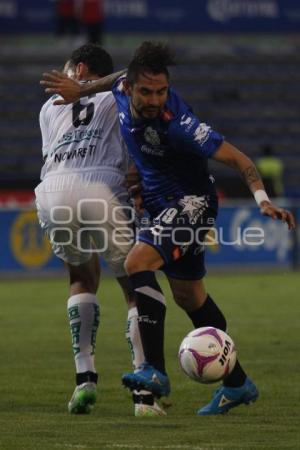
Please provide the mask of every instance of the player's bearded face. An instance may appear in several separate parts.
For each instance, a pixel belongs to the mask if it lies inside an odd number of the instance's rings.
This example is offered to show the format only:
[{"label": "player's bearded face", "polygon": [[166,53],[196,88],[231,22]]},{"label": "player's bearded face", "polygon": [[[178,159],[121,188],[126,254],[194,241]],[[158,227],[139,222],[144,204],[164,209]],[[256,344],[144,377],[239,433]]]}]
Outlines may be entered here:
[{"label": "player's bearded face", "polygon": [[137,81],[130,89],[129,94],[131,98],[131,105],[132,111],[135,117],[147,119],[154,119],[160,115],[166,102],[168,93],[168,85],[169,85],[167,77],[164,73],[158,74],[144,73],[146,74],[140,74]]}]

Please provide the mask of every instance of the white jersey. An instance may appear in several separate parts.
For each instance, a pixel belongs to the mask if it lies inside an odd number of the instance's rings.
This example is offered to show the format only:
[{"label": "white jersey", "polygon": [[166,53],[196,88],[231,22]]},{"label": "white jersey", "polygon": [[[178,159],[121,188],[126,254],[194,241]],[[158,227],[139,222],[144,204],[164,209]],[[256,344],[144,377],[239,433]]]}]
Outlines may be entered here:
[{"label": "white jersey", "polygon": [[[100,253],[106,260],[114,272],[116,276],[124,276],[124,262],[127,254],[132,246],[132,222],[129,217],[130,208],[126,201],[128,195],[123,183],[129,160],[127,150],[121,136],[116,103],[112,92],[106,92],[83,98],[75,104],[56,106],[52,103],[58,96],[50,98],[43,106],[40,113],[40,124],[42,135],[44,164],[41,175],[42,180],[35,190],[38,215],[41,226],[49,237],[54,253],[65,262],[75,266],[86,263],[94,252]],[[62,221],[55,214],[68,214]]]},{"label": "white jersey", "polygon": [[41,180],[50,175],[91,170],[103,172],[112,170],[116,170],[124,174],[128,167],[128,154],[120,133],[117,108],[113,94],[109,92],[104,92],[80,99],[75,103],[67,105],[55,106],[53,102],[58,96],[51,97],[43,106],[40,113],[40,123],[43,145],[42,149],[45,162],[41,172]]}]

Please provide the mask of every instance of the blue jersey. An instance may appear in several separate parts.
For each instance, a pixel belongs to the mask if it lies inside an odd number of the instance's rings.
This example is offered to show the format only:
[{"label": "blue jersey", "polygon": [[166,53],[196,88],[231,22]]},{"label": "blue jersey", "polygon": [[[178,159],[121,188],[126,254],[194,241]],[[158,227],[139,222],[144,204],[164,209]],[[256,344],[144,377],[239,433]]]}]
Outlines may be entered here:
[{"label": "blue jersey", "polygon": [[129,152],[142,178],[142,194],[144,205],[151,214],[156,214],[172,200],[187,195],[216,195],[213,178],[208,173],[207,160],[213,155],[223,142],[224,138],[198,119],[192,112],[190,108],[177,94],[173,88],[169,88],[167,100],[164,111],[160,117],[150,120],[146,119],[138,120],[133,118],[130,109],[129,98],[122,90],[123,76],[114,84],[113,91],[118,106],[121,131]]}]

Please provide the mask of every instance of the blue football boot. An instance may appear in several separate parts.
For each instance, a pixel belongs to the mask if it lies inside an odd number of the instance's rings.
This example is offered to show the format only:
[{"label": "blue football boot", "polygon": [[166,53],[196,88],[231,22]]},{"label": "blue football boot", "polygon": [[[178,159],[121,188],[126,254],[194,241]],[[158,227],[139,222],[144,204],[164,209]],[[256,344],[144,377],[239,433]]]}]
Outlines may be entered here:
[{"label": "blue football boot", "polygon": [[222,414],[227,412],[231,409],[242,404],[248,404],[257,400],[259,393],[256,387],[252,381],[247,377],[244,383],[241,387],[227,387],[223,385],[215,392],[211,402],[202,408],[197,411],[197,415],[213,415]]},{"label": "blue football boot", "polygon": [[168,396],[170,392],[170,384],[168,376],[162,373],[149,364],[143,363],[134,373],[127,373],[122,376],[122,381],[123,385],[127,387],[131,390],[139,390],[143,389],[152,392],[155,397],[159,398],[163,396]]}]

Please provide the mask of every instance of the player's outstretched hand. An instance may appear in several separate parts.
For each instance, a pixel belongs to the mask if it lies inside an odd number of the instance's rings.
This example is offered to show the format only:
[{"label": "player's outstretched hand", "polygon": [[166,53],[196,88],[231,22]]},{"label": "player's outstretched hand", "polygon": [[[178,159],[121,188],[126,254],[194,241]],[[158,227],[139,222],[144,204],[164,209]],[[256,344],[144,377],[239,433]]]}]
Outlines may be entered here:
[{"label": "player's outstretched hand", "polygon": [[64,99],[59,99],[54,101],[54,105],[62,105],[72,103],[76,101],[80,98],[80,83],[70,78],[65,74],[58,71],[54,70],[50,73],[44,73],[43,78],[40,82],[40,84],[46,87],[45,92],[49,94],[59,94]]},{"label": "player's outstretched hand", "polygon": [[268,202],[265,201],[260,204],[260,210],[263,215],[268,216],[274,219],[282,220],[282,222],[287,223],[289,230],[295,229],[295,225],[296,226],[294,217],[292,213],[284,209],[280,208],[277,207]]}]

